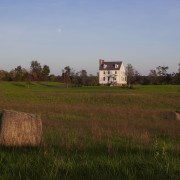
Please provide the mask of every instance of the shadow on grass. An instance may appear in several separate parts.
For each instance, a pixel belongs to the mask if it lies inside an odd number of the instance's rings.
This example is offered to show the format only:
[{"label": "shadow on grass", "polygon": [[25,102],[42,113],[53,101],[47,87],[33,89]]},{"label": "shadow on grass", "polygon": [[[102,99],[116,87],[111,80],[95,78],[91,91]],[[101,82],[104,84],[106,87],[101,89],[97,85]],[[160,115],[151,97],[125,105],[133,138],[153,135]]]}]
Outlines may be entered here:
[{"label": "shadow on grass", "polygon": [[52,85],[39,83],[39,85],[50,88],[66,88],[66,85],[57,85],[59,86],[55,85]]},{"label": "shadow on grass", "polygon": [[16,146],[18,147],[14,146],[5,146],[1,145],[0,148],[0,152],[12,153],[13,152],[19,153],[19,152],[23,153],[24,152],[30,152],[31,151],[38,152],[43,148],[41,146],[37,147],[23,146],[22,147]]},{"label": "shadow on grass", "polygon": [[18,83],[13,83],[14,86],[21,87],[26,87],[26,84]]},{"label": "shadow on grass", "polygon": [[21,82],[17,83],[19,82],[14,82],[13,85],[19,87],[23,87],[34,86],[34,84],[30,82],[26,82],[22,83]]}]

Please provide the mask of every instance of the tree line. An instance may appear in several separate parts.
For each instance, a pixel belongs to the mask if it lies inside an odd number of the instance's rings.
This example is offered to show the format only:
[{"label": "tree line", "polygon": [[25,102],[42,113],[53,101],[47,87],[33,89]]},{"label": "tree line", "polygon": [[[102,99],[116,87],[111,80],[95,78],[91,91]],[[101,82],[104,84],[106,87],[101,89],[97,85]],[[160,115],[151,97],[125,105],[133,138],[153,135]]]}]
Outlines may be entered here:
[{"label": "tree line", "polygon": [[169,73],[167,72],[169,68],[168,66],[159,66],[154,69],[152,69],[150,70],[148,75],[147,76],[143,76],[136,70],[134,68],[131,64],[128,64],[126,67],[127,82],[128,86],[132,86],[130,85],[134,84],[153,85],[173,84],[180,84],[180,63],[179,63],[177,68],[177,72]]},{"label": "tree line", "polygon": [[50,74],[50,67],[47,65],[43,65],[43,66],[36,60],[32,61],[31,61],[29,70],[26,69],[21,67],[21,65],[17,66],[17,67],[9,71],[9,72],[4,70],[0,70],[0,81],[24,81],[28,82],[35,81],[41,82],[39,81],[56,81],[65,83],[67,86],[67,87],[71,85],[80,86],[84,85],[89,86],[98,85],[98,77],[93,75],[88,75],[86,70],[82,70],[77,72],[70,67],[71,66],[66,66],[66,67],[62,69],[62,74],[57,76],[53,74]]},{"label": "tree line", "polygon": [[[65,83],[67,87],[72,86],[83,86],[81,85],[89,86],[98,85],[98,75],[96,76],[92,75],[88,75],[86,70],[75,71],[74,69],[69,66],[64,67],[62,70],[61,75],[58,75],[50,74],[50,67],[47,65],[43,65],[43,66],[36,60],[32,61],[31,61],[29,70],[26,69],[21,67],[21,65],[18,66],[10,71],[0,70],[0,81],[24,81],[28,82],[35,81],[56,81],[60,82]],[[129,87],[133,84],[153,85],[170,84],[180,84],[180,63],[179,63],[177,68],[177,72],[169,73],[167,72],[169,68],[168,66],[159,66],[154,69],[150,70],[148,75],[146,76],[141,75],[131,64],[127,64],[126,69],[127,83]]]}]

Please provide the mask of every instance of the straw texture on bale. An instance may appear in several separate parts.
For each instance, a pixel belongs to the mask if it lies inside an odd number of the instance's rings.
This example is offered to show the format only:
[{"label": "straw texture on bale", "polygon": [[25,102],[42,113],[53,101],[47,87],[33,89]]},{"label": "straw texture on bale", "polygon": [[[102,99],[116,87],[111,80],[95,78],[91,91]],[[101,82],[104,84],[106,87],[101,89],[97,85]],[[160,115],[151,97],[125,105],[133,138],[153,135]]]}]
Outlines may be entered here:
[{"label": "straw texture on bale", "polygon": [[0,115],[0,145],[7,146],[37,146],[40,144],[42,136],[42,124],[41,119],[39,115],[31,114],[20,112],[9,110],[3,110]]},{"label": "straw texture on bale", "polygon": [[180,111],[176,111],[175,113],[176,117],[176,120],[180,121]]}]

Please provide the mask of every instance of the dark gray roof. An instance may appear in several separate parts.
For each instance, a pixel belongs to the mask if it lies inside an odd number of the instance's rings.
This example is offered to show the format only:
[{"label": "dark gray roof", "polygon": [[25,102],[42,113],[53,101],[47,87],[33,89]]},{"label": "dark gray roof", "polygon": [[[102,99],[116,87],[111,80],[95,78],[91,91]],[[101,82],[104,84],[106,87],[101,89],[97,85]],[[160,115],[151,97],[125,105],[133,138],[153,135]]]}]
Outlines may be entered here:
[{"label": "dark gray roof", "polygon": [[119,70],[122,64],[122,61],[107,62],[104,61],[101,65],[100,64],[99,70]]}]

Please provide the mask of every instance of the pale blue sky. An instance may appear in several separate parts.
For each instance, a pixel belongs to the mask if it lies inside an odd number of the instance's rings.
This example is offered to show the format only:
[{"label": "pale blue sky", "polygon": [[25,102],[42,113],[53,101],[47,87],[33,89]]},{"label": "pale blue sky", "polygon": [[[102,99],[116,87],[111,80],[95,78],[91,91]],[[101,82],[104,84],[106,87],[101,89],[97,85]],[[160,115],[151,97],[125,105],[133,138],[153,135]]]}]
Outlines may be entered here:
[{"label": "pale blue sky", "polygon": [[180,61],[180,0],[0,0],[0,69],[9,70],[19,65],[28,69],[32,60],[38,60],[42,65],[47,64],[51,69],[51,73],[60,74],[62,69],[68,65],[77,70],[86,69],[88,73],[96,74],[98,70],[98,59],[101,58],[110,61],[122,60],[125,64],[130,63],[142,74],[148,74],[149,70],[161,65],[169,66],[169,72],[177,72],[178,64]]}]

